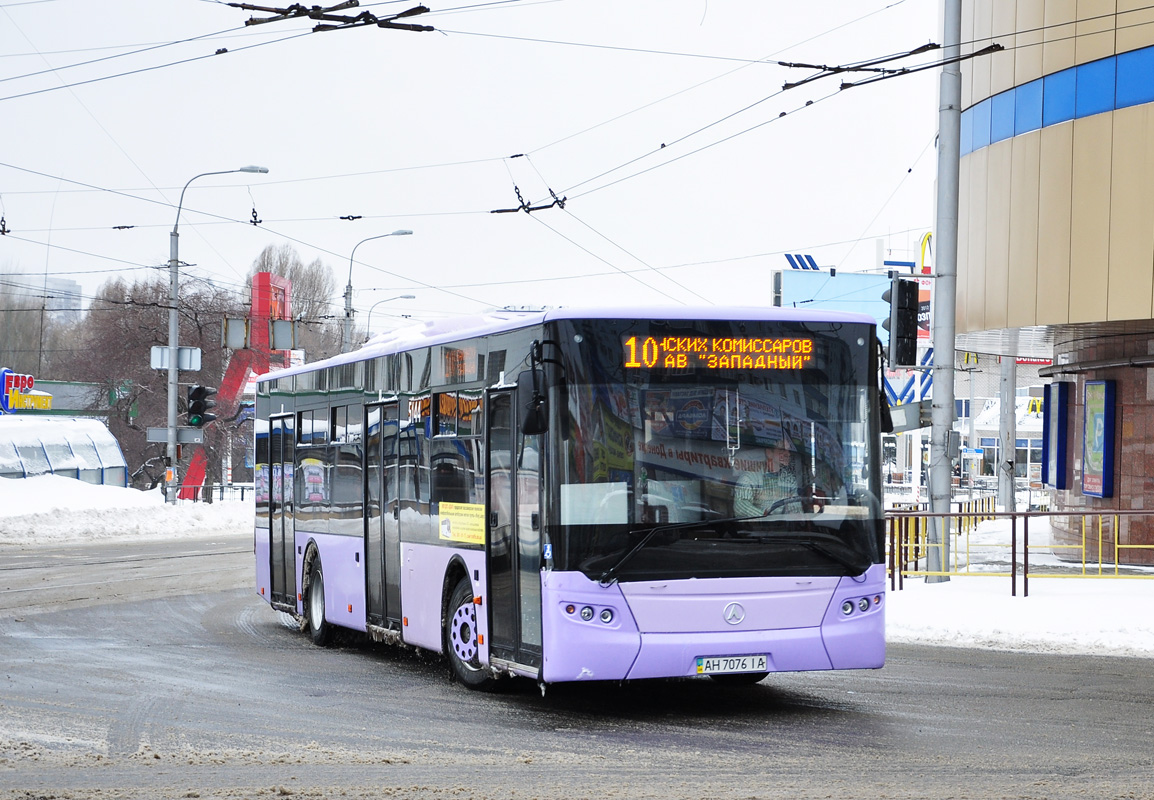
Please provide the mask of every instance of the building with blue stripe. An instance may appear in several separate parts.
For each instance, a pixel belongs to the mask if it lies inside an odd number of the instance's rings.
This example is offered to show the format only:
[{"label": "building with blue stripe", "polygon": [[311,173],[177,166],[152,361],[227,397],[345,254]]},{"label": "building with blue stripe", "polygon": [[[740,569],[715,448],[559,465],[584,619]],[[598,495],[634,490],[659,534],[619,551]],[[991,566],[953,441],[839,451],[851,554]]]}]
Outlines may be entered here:
[{"label": "building with blue stripe", "polygon": [[[1051,436],[1064,435],[1066,458],[1049,476],[1058,510],[1154,509],[1154,5],[1138,0],[970,0],[963,2],[963,53],[973,53],[997,42],[1004,50],[963,62],[957,305],[958,349],[1021,358],[1053,355],[1053,365],[1041,374],[1069,388],[1066,417],[1053,419]],[[1154,522],[1142,517],[1127,520],[1123,537],[1129,544],[1154,544]],[[1126,551],[1130,563],[1154,563],[1154,549]],[[1106,544],[1112,556],[1113,532]]]}]

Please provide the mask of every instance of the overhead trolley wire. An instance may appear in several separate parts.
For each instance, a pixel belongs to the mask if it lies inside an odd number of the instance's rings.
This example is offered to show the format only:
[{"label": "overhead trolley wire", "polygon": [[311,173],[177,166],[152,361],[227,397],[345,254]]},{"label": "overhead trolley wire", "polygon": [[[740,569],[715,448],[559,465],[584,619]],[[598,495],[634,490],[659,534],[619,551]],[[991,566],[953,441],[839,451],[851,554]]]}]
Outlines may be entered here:
[{"label": "overhead trolley wire", "polygon": [[[226,29],[226,30],[169,42],[146,46],[132,51],[65,65],[28,73],[0,78],[0,83],[58,73],[66,70],[100,63],[178,45],[218,36],[237,29]],[[53,53],[34,53],[39,56],[51,55]]]},{"label": "overhead trolley wire", "polygon": [[[733,136],[730,136],[713,143],[707,145],[703,147],[691,152],[670,160],[663,163],[637,173],[632,174],[634,175],[627,176],[611,183],[598,187],[587,192],[584,194],[587,194],[593,191],[596,191],[601,188],[605,188],[608,186],[613,185],[622,181],[628,179],[628,177],[633,177],[637,175],[642,174],[645,172],[652,171],[650,170],[655,169],[659,166],[662,166],[668,163],[672,163],[672,162],[680,159],[681,158],[686,157],[709,147],[716,146],[716,145],[724,142],[731,138],[733,138]],[[720,120],[718,120],[691,133],[679,138],[680,139],[674,140],[676,144],[677,143],[678,143],[685,140],[687,138],[711,127],[719,123],[725,119],[727,119],[737,114],[742,112],[738,111],[733,114],[728,115]],[[300,241],[292,237],[285,236],[285,235],[266,227],[267,230],[268,228],[271,232],[288,239],[291,241],[295,241],[299,242]],[[752,130],[765,124],[768,124],[769,121],[773,121],[774,120],[769,120],[764,122],[763,122],[758,125],[753,127],[734,135],[735,136],[745,132],[748,132],[748,130]],[[770,98],[764,98],[749,106],[748,106],[744,109],[741,110],[746,110],[763,102]],[[236,222],[238,220],[234,220],[224,217],[219,217],[219,215],[208,215],[211,216],[217,216],[219,219],[232,222]],[[615,170],[623,168],[623,167],[628,165],[628,163],[634,163],[631,161],[624,165],[620,165],[613,170],[608,171],[610,172],[615,171]],[[146,201],[147,202],[160,202],[158,201],[153,201],[146,198],[135,197],[134,199],[141,199]],[[391,273],[385,270],[379,270],[386,273],[387,274],[391,274],[398,278],[403,277],[395,274],[397,273]],[[110,191],[112,190],[107,190],[99,189],[96,187],[88,187],[94,190],[105,191]],[[604,173],[600,174],[602,175],[596,176],[592,179],[588,179],[591,180],[596,180],[598,176],[599,177],[603,177],[604,175],[609,173]],[[895,6],[893,5],[898,5],[901,3],[895,3],[890,6],[885,7],[888,8]],[[589,229],[594,231],[594,233],[598,233],[599,236],[604,236],[591,228]],[[574,215],[574,219],[578,219],[579,222],[582,222],[582,224],[586,224],[575,216]],[[479,212],[456,212],[459,213],[481,213]],[[290,181],[288,181],[277,181],[277,183],[286,183]],[[331,254],[335,257],[341,257],[337,254],[333,253]],[[161,203],[170,207],[171,207],[171,204],[167,203]],[[484,5],[500,5],[495,3],[493,4],[481,4]],[[473,162],[455,162],[458,163],[475,163]],[[580,185],[584,185],[584,184],[589,182],[590,181],[586,181],[581,184],[577,184]],[[327,252],[329,251],[324,251],[323,248],[317,248],[322,250],[322,252]],[[437,288],[439,289],[441,287],[428,287],[431,288]],[[757,62],[749,62],[750,64],[755,63],[759,63]],[[495,159],[483,159],[486,160],[497,160]],[[385,170],[382,172],[387,171],[395,171],[393,170]],[[277,41],[283,41],[286,39],[281,39]],[[623,247],[622,249],[623,251],[628,253],[628,251],[625,251]],[[886,9],[879,9],[879,11],[884,10]],[[288,38],[296,38],[294,37],[285,37]],[[126,196],[133,197],[130,195],[124,195]],[[299,243],[305,244],[307,244],[303,242]],[[879,13],[877,12],[870,12],[873,13]],[[827,98],[822,98],[822,100],[826,99]],[[324,179],[322,178],[315,178],[318,179]],[[845,23],[848,24],[853,24],[851,23]],[[370,173],[364,173],[367,174],[372,174]],[[612,241],[610,240],[606,239],[608,240],[606,241]],[[259,45],[255,45],[253,46],[257,46]],[[608,237],[604,237],[602,238],[606,238]],[[268,42],[264,43],[267,44]],[[820,102],[820,99],[819,101],[816,102]],[[779,117],[777,118],[780,118],[780,114]],[[450,165],[447,166],[451,166],[451,163]],[[904,0],[901,1],[904,2]],[[375,266],[374,269],[376,269]],[[615,269],[617,269],[616,266]],[[651,266],[650,269],[652,269]],[[838,26],[841,27],[843,26]],[[783,114],[785,113],[784,111]],[[545,145],[548,146],[550,145]],[[78,183],[80,182],[75,182]],[[124,193],[119,193],[122,194]]]},{"label": "overhead trolley wire", "polygon": [[93,78],[41,89],[0,97],[0,102],[18,99],[105,81],[185,64],[273,44],[277,44],[311,34],[311,30],[301,33],[289,35],[275,40],[251,44],[220,53],[218,52],[208,53],[175,61]]},{"label": "overhead trolley wire", "polygon": [[[506,157],[502,156],[489,157],[456,161],[369,170],[357,172],[310,176],[276,180],[263,180],[259,183],[262,187],[344,179],[413,171],[448,168],[504,161]],[[27,190],[5,191],[7,196],[22,195],[98,192],[109,192],[113,190],[73,181],[69,181],[85,188],[66,190]],[[125,189],[120,191],[124,196],[154,202],[131,194],[138,191],[178,191],[180,187],[154,187]],[[55,177],[33,170],[0,162],[0,166],[5,166],[45,177]],[[250,184],[219,184],[223,186],[237,186]]]},{"label": "overhead trolley wire", "polygon": [[594,258],[610,267],[618,273],[630,278],[648,290],[654,291],[672,301],[684,305],[684,301],[679,299],[655,286],[647,283],[631,272],[622,269],[603,257],[599,255],[547,223],[538,215],[530,215],[532,219],[542,225],[553,233]]},{"label": "overhead trolley wire", "polygon": [[[811,100],[789,111],[782,111],[776,116],[729,135],[657,164],[622,177],[573,196],[573,199],[578,199],[663,167],[704,151],[766,126],[801,110],[818,104],[840,94],[838,90],[815,100]],[[602,176],[609,174],[638,161],[634,159],[625,164],[603,173]],[[662,148],[658,148],[647,155],[660,152]],[[566,194],[571,190],[565,189]]]}]

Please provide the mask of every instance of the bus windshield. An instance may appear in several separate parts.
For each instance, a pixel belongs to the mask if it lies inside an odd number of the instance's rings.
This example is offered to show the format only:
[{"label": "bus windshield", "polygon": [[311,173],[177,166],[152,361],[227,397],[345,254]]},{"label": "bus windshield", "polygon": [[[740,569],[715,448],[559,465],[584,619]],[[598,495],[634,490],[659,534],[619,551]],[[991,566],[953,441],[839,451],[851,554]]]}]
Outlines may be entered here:
[{"label": "bus windshield", "polygon": [[859,575],[882,558],[879,466],[873,456],[879,421],[871,410],[877,391],[875,344],[871,327],[864,323],[780,321],[584,320],[558,322],[562,397],[555,568],[577,570],[602,582],[706,577]]}]

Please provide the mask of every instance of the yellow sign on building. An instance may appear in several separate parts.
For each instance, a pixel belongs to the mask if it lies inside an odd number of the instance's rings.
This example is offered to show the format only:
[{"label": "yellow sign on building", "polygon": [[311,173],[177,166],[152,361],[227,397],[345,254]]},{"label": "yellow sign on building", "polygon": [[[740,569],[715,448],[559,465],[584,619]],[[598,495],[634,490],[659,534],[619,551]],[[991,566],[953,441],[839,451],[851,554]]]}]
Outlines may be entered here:
[{"label": "yellow sign on building", "polygon": [[8,394],[8,408],[13,411],[18,410],[52,410],[52,396],[48,394],[38,392],[34,393],[23,394],[14,390]]}]

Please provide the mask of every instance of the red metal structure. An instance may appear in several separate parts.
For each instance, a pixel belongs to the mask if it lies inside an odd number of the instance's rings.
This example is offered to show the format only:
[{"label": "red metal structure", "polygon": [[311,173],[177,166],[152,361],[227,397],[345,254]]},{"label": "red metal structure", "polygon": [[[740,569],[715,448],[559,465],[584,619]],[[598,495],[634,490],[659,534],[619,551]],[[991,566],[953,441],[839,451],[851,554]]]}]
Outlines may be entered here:
[{"label": "red metal structure", "polygon": [[[252,375],[268,372],[273,362],[282,367],[287,352],[270,350],[270,325],[273,320],[291,320],[291,280],[266,272],[257,272],[252,281],[251,310],[249,320],[249,347],[233,353],[221,382],[217,396],[221,420],[235,419],[247,382]],[[177,495],[180,499],[195,500],[201,492],[206,475],[207,457],[203,446],[197,446]]]}]

